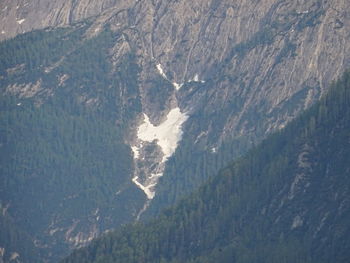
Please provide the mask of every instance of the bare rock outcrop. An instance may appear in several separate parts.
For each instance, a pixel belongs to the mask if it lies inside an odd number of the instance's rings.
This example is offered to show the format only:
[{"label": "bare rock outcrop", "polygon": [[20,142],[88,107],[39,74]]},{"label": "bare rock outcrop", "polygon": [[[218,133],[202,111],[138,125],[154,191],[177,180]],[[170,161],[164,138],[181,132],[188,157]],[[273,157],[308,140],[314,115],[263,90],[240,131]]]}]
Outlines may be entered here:
[{"label": "bare rock outcrop", "polygon": [[18,34],[30,31],[36,29],[40,29],[48,27],[67,26],[81,20],[99,15],[111,7],[123,8],[127,4],[134,1],[124,0],[104,0],[100,1],[84,0],[77,1],[73,0],[60,0],[56,1],[44,0],[45,1],[39,0],[30,1],[24,0],[5,0],[0,2],[0,17],[1,21],[0,26],[0,40],[1,40],[13,37]]}]

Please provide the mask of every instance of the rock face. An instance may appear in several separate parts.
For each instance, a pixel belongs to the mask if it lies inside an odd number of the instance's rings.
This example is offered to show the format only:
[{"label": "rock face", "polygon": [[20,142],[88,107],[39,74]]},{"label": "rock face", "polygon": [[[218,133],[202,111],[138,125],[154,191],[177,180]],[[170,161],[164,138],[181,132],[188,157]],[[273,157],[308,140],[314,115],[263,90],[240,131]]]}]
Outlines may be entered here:
[{"label": "rock face", "polygon": [[[247,1],[159,1],[94,1],[62,1],[4,1],[0,3],[2,39],[35,29],[48,27],[65,26],[89,17],[95,22],[88,33],[98,32],[101,25],[109,24],[115,32],[122,32],[125,38],[119,41],[112,52],[118,61],[118,53],[130,51],[130,46],[139,55],[140,63],[143,67],[140,80],[141,86],[145,93],[143,97],[144,107],[152,120],[158,123],[166,114],[156,117],[155,108],[147,97],[147,80],[154,78],[156,64],[161,65],[170,82],[182,84],[198,79],[205,81],[205,94],[210,97],[210,103],[205,99],[206,113],[218,112],[217,105],[233,107],[237,110],[225,115],[226,119],[218,142],[231,135],[245,134],[255,120],[247,121],[245,117],[250,117],[251,113],[260,114],[262,125],[253,129],[262,133],[281,127],[301,109],[305,108],[318,98],[323,91],[325,84],[330,82],[349,66],[349,45],[345,45],[349,37],[349,3],[345,1],[298,1],[290,2],[274,0],[265,0],[258,3]],[[178,91],[179,102],[184,108],[194,110],[203,106],[198,98],[202,91],[191,88]],[[292,112],[286,110],[292,97],[300,102]],[[168,96],[167,108],[171,108],[172,99]],[[208,140],[209,133],[200,140]],[[208,132],[207,128],[200,132]]]},{"label": "rock face", "polygon": [[350,70],[344,75],[320,101],[291,122],[281,131],[274,133],[244,156],[233,162],[203,184],[200,189],[174,206],[166,210],[156,219],[144,224],[137,224],[116,231],[107,236],[97,240],[87,248],[72,253],[63,263],[88,262],[102,262],[106,263],[121,262],[221,262],[225,263],[266,262],[348,262],[350,247],[349,233],[350,212],[349,178],[350,165],[348,158],[350,151]]},{"label": "rock face", "polygon": [[[81,38],[82,42],[97,36],[108,27],[114,34],[113,44],[107,54],[112,66],[112,74],[120,71],[122,59],[130,53],[135,57],[139,70],[136,78],[141,109],[138,115],[127,128],[129,135],[126,140],[134,152],[134,174],[130,175],[130,183],[134,177],[134,183],[145,192],[144,208],[150,206],[150,213],[170,204],[195,187],[229,160],[247,150],[250,145],[260,140],[273,130],[282,128],[302,110],[306,108],[321,96],[327,86],[350,66],[350,2],[345,0],[283,1],[279,0],[246,1],[230,0],[128,1],[106,0],[100,1],[76,0],[43,1],[5,0],[0,3],[0,39],[10,38],[22,32],[49,27],[59,27],[74,28],[75,23],[88,18],[90,24]],[[152,139],[139,136],[143,122],[158,128],[165,123],[169,114],[176,109],[183,115],[178,133],[176,146],[170,153],[163,150],[159,143],[161,139],[155,135]],[[45,80],[39,76],[35,81],[14,83],[5,87],[9,93],[22,98],[32,98],[45,87]],[[120,92],[120,103],[115,106],[128,108],[129,93],[127,84]],[[70,72],[62,72],[60,84],[49,90],[49,96],[55,96],[55,88],[64,87]],[[94,104],[95,98],[80,94],[86,104]],[[44,69],[42,74],[48,73],[60,63]],[[104,231],[96,230],[98,226],[91,225],[93,235]],[[135,213],[135,218],[140,216],[144,210]],[[82,233],[71,242],[81,239]],[[67,51],[64,57],[69,57],[71,51]],[[296,218],[295,225],[300,223]]]},{"label": "rock face", "polygon": [[19,0],[13,1],[9,0],[5,0],[0,3],[0,15],[1,19],[0,32],[0,40],[1,40],[13,37],[18,34],[30,31],[34,29],[40,29],[48,27],[65,26],[84,19],[99,15],[105,11],[106,9],[114,7],[120,9],[125,8],[125,2],[132,2],[130,1],[108,0],[98,1],[84,0],[80,1],[72,0],[58,0],[60,1],[38,0],[33,1]]},{"label": "rock face", "polygon": [[[302,110],[306,108],[321,96],[326,86],[349,66],[349,45],[345,44],[349,38],[349,3],[345,1],[299,1],[295,2],[277,1],[262,1],[253,4],[249,1],[186,1],[168,2],[162,1],[153,5],[147,2],[139,2],[129,12],[129,20],[125,27],[137,28],[138,32],[124,31],[132,41],[128,44],[139,43],[133,47],[138,56],[142,70],[139,78],[143,109],[153,123],[159,123],[173,106],[175,98],[182,111],[187,112],[190,116],[184,127],[184,135],[196,150],[221,154],[220,150],[223,143],[237,149],[242,141],[248,145],[260,139],[270,132],[283,127]],[[149,80],[164,73],[169,84],[176,84],[165,100],[159,100],[155,102],[148,91],[152,89],[149,84]],[[177,183],[176,189],[185,189],[189,178],[194,176],[188,175]],[[166,188],[167,199],[172,200],[178,196],[178,192],[169,197],[170,188]],[[161,65],[162,72],[155,72],[156,65]],[[175,186],[164,177],[165,185]],[[180,162],[186,163],[187,157],[180,158]],[[165,111],[159,101],[165,101]],[[123,23],[123,19],[118,19],[116,24]],[[240,150],[233,149],[234,155]]]}]

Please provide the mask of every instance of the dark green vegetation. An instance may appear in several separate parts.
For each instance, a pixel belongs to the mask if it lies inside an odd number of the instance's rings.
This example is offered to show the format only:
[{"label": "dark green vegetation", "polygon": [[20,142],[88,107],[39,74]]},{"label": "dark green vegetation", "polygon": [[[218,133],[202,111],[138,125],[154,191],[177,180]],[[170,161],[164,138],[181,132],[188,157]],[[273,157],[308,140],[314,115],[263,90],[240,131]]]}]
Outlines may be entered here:
[{"label": "dark green vegetation", "polygon": [[5,207],[0,206],[1,211],[0,216],[0,229],[1,229],[0,233],[1,249],[5,247],[4,259],[6,263],[14,252],[21,251],[21,257],[26,259],[29,262],[40,262],[39,254],[32,241],[31,236],[27,233],[19,228],[14,222],[12,218],[7,214],[3,214]]},{"label": "dark green vegetation", "polygon": [[[0,219],[0,247],[5,249],[5,261],[16,251],[24,262],[39,262],[38,257],[42,259],[56,259],[65,255],[70,246],[84,244],[85,240],[122,223],[129,222],[136,210],[140,209],[144,196],[130,181],[132,170],[132,160],[130,149],[124,142],[124,129],[128,122],[139,110],[136,76],[138,69],[132,56],[125,56],[118,69],[113,71],[111,63],[107,61],[108,50],[113,43],[113,34],[107,29],[96,38],[86,39],[83,35],[86,25],[81,23],[74,28],[32,32],[4,42],[0,44],[0,201],[2,215]],[[123,103],[119,95],[126,85],[129,101]],[[79,235],[80,232],[89,233],[89,236]],[[19,90],[15,87],[20,85],[24,85]],[[28,84],[28,89],[22,88]]]},{"label": "dark green vegetation", "polygon": [[93,242],[88,248],[77,250],[62,263],[85,262],[126,262],[201,262],[279,262],[348,262],[350,257],[350,190],[350,71],[329,90],[326,96],[281,131],[272,135],[244,156],[221,171],[219,175],[209,180],[198,192],[183,200],[176,206],[163,212],[160,217],[145,224],[130,225]]},{"label": "dark green vegetation", "polygon": [[[253,145],[258,143],[268,135],[266,123],[266,118],[271,119],[284,119],[276,116],[288,116],[294,111],[294,117],[298,115],[295,109],[303,105],[308,93],[312,89],[318,93],[320,88],[314,88],[305,86],[291,97],[286,104],[271,112],[267,108],[268,103],[254,103],[252,108],[248,111],[244,110],[245,104],[242,94],[253,86],[253,79],[259,75],[254,76],[246,82],[242,80],[248,72],[232,71],[233,67],[232,59],[236,58],[240,61],[249,60],[252,51],[259,47],[264,48],[273,47],[278,42],[281,35],[286,35],[294,27],[297,32],[301,32],[309,27],[314,27],[320,22],[320,18],[324,12],[321,2],[317,2],[307,14],[301,14],[294,10],[287,14],[279,15],[277,20],[272,14],[265,17],[260,24],[259,30],[248,39],[232,46],[230,51],[225,59],[212,68],[210,73],[205,76],[206,83],[186,83],[180,91],[185,101],[191,98],[192,94],[196,94],[196,104],[202,104],[200,109],[190,116],[191,126],[190,130],[185,129],[185,134],[174,156],[169,160],[164,176],[160,178],[156,195],[144,217],[157,215],[163,208],[174,204],[184,196],[190,193],[211,176],[227,165],[232,160],[247,152]],[[212,87],[216,87],[225,79],[233,87],[239,85],[239,92],[230,98],[223,104],[214,108],[208,108],[208,101],[211,95],[210,91]],[[290,39],[284,38],[285,44],[273,61],[271,72],[284,61],[290,61],[297,57],[297,43],[295,39]],[[230,118],[243,113],[243,117],[235,129],[230,131],[232,137],[227,136],[223,142],[218,143],[215,139],[225,133],[224,128]],[[193,138],[193,134],[199,135],[202,127],[211,127],[213,134],[208,140],[201,143],[193,143],[198,137]],[[250,126],[254,132],[241,132],[240,127]],[[215,145],[215,153],[210,149],[210,145]],[[270,12],[277,12],[273,7]],[[191,89],[191,93],[186,92]]]},{"label": "dark green vegetation", "polygon": [[[73,246],[85,244],[84,240],[94,237],[102,232],[133,220],[145,202],[145,195],[131,181],[133,167],[130,150],[125,144],[126,132],[137,113],[141,112],[138,77],[139,69],[133,50],[119,59],[116,66],[111,63],[111,50],[122,34],[111,31],[107,28],[94,38],[86,38],[85,31],[91,25],[87,22],[63,29],[39,30],[0,43],[0,199],[2,207],[8,207],[6,216],[12,218],[11,227],[4,227],[15,236],[18,231],[27,237],[14,239],[0,238],[0,248],[5,247],[5,260],[14,252],[18,252],[23,260],[40,255],[41,259],[55,259],[62,256]],[[150,214],[157,214],[164,205],[172,204],[184,194],[191,191],[210,175],[214,173],[229,160],[222,155],[213,157],[211,152],[202,152],[203,145],[197,145],[194,150],[192,137],[185,135],[178,152],[169,160],[164,182],[157,193],[157,200],[150,208]],[[149,92],[154,99],[150,102],[164,107],[164,101],[173,87],[156,73]],[[242,144],[242,149],[235,147],[221,148],[225,157],[232,156],[232,148],[236,154],[246,149],[248,144]],[[209,118],[205,113],[190,117],[200,125],[207,126]],[[212,118],[216,118],[218,132],[224,120],[216,114]],[[182,187],[172,188],[173,180]],[[75,242],[80,238],[80,243]]]},{"label": "dark green vegetation", "polygon": [[[234,130],[225,129],[230,117],[243,112],[246,98],[240,93],[253,88],[253,74],[248,82],[243,81],[247,72],[233,71],[232,59],[237,56],[242,62],[258,47],[273,46],[276,37],[293,29],[299,31],[317,24],[322,12],[315,10],[303,15],[296,12],[273,21],[262,21],[259,31],[243,42],[233,45],[229,55],[204,77],[205,82],[187,82],[174,96],[172,84],[161,77],[138,38],[134,25],[126,29],[113,27],[114,33],[107,27],[94,37],[88,39],[86,31],[91,24],[86,22],[62,29],[36,31],[0,43],[0,253],[4,253],[5,262],[17,252],[23,262],[54,261],[68,253],[69,249],[83,245],[103,232],[134,220],[145,203],[145,194],[131,182],[133,167],[130,149],[125,143],[133,134],[141,112],[149,111],[155,115],[170,106],[164,102],[176,96],[181,109],[190,109],[190,116],[183,129],[184,135],[175,154],[169,159],[164,175],[157,186],[157,193],[143,217],[158,214],[163,207],[176,202],[229,162],[266,136],[267,125],[274,124],[278,127],[280,116],[293,116],[297,108],[303,108],[311,87],[304,87],[284,104],[267,115],[263,109],[271,105],[262,101],[245,112]],[[345,235],[348,205],[347,178],[343,175],[349,172],[346,164],[348,135],[339,133],[347,130],[346,104],[340,101],[341,88],[330,100],[330,107],[325,100],[291,125],[286,131],[276,135],[222,172],[188,200],[162,214],[161,218],[150,223],[143,232],[144,225],[129,226],[93,245],[97,249],[90,252],[76,252],[81,263],[86,258],[98,258],[102,262],[110,260],[144,262],[170,261],[185,262],[228,261],[235,257],[237,262],[254,262],[258,258],[266,262],[299,262],[316,261],[322,257],[341,261],[347,246]],[[287,40],[272,64],[276,66],[298,55],[295,39]],[[212,100],[220,93],[225,94],[218,84],[224,79],[229,87],[237,85],[237,90],[222,100]],[[205,132],[210,130],[210,134],[202,140],[195,141]],[[113,251],[107,260],[103,254]],[[266,118],[277,122],[265,124]],[[183,57],[188,51],[178,51]],[[250,128],[241,130],[247,123]],[[214,9],[220,4],[215,0]]]}]

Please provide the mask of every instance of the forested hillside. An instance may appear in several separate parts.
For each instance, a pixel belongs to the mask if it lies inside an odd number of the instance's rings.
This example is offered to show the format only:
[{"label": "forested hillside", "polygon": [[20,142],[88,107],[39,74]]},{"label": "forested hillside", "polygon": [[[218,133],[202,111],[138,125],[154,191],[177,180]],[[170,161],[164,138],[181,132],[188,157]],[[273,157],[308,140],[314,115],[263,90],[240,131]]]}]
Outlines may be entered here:
[{"label": "forested hillside", "polygon": [[[62,257],[71,248],[82,246],[104,231],[131,220],[135,212],[142,207],[143,194],[130,180],[133,165],[130,147],[125,144],[124,128],[135,113],[140,110],[133,96],[137,98],[136,81],[137,68],[134,64],[132,56],[125,57],[119,71],[111,73],[112,65],[107,59],[107,50],[112,43],[113,35],[107,30],[98,37],[90,40],[81,38],[86,24],[82,23],[72,28],[32,32],[4,42],[0,44],[0,205],[2,211],[1,223],[0,248],[4,249],[4,261],[8,260],[16,252],[24,262],[36,262],[33,258],[44,260]],[[128,86],[130,108],[124,108],[119,95],[124,86]]]},{"label": "forested hillside", "polygon": [[[350,2],[342,0],[303,0],[295,1],[273,0],[250,1],[230,0],[169,0],[155,1],[109,0],[92,1],[88,0],[2,0],[0,4],[0,131],[0,204],[2,215],[0,229],[0,261],[7,262],[14,257],[24,263],[35,261],[54,262],[69,254],[73,249],[88,245],[93,239],[125,224],[154,218],[166,207],[170,207],[195,190],[218,171],[259,143],[270,134],[281,129],[317,101],[350,65]],[[304,159],[326,149],[324,145],[309,143],[296,148],[295,156],[282,157],[298,164],[304,172],[312,173]],[[280,209],[284,208],[288,200],[295,200],[300,183],[313,179],[295,172],[281,194],[287,197]],[[202,214],[210,208],[215,209],[213,196],[208,194],[207,200],[198,213]],[[293,216],[296,227],[304,221],[305,211]],[[285,174],[291,167],[274,160],[273,164]],[[238,220],[254,221],[252,215],[241,213]],[[176,251],[171,255],[165,255],[166,260],[188,254]],[[335,218],[331,213],[319,215],[327,225],[328,218]],[[306,141],[316,134],[311,133],[302,137]],[[193,258],[201,256],[203,250],[198,250]],[[195,243],[184,243],[188,249]],[[240,191],[239,200],[246,198]],[[207,232],[213,236],[215,228]],[[269,184],[269,178],[260,185]],[[246,162],[242,158],[239,168]]]},{"label": "forested hillside", "polygon": [[350,188],[350,72],[346,72],[343,77],[332,86],[326,96],[282,130],[274,134],[260,144],[243,157],[234,162],[202,186],[198,192],[183,200],[176,206],[163,212],[160,217],[145,224],[138,224],[126,226],[95,241],[88,247],[76,251],[61,263],[94,262],[123,262],[189,262],[193,263],[216,262],[267,262],[271,263],[289,262],[293,263],[304,262],[348,262],[350,257]]}]

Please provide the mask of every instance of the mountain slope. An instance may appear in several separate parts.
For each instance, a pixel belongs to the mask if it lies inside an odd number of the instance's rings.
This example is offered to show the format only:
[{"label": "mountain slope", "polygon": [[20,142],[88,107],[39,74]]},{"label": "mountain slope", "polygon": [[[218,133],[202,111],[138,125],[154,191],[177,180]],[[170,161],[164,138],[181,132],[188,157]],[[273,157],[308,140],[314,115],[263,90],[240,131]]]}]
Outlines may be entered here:
[{"label": "mountain slope", "polygon": [[[185,127],[184,140],[174,157],[174,163],[170,163],[159,183],[158,194],[153,201],[153,207],[171,203],[203,178],[215,172],[210,167],[222,167],[220,160],[229,160],[239,155],[253,144],[258,142],[271,131],[282,128],[301,111],[310,106],[325,90],[329,83],[348,67],[349,60],[346,54],[335,53],[329,48],[343,46],[346,50],[349,46],[344,42],[349,37],[348,33],[343,34],[341,29],[333,23],[341,19],[343,27],[350,21],[348,14],[340,13],[345,1],[301,1],[297,2],[279,1],[262,1],[255,5],[247,1],[211,1],[213,9],[208,10],[207,16],[198,15],[198,31],[191,32],[192,36],[185,37],[181,44],[189,48],[185,74],[180,71],[186,63],[182,63],[182,53],[175,48],[173,58],[171,53],[165,50],[172,43],[159,41],[159,45],[154,48],[160,56],[159,60],[163,64],[169,63],[170,76],[190,76],[198,74],[200,79],[207,81],[180,90],[180,104],[186,111],[189,107],[192,113]],[[198,156],[193,163],[193,151]],[[176,82],[187,82],[181,79],[174,78]],[[191,150],[186,150],[187,145],[191,145]],[[164,38],[171,33],[168,26],[169,34],[164,34]],[[199,37],[193,39],[193,33]]]},{"label": "mountain slope", "polygon": [[22,260],[22,258],[29,262],[40,262],[40,257],[38,251],[33,242],[32,238],[29,234],[18,227],[14,222],[14,221],[6,211],[8,207],[4,207],[0,206],[1,211],[0,218],[0,262],[10,262],[10,260]]},{"label": "mountain slope", "polygon": [[[233,159],[245,152],[275,130],[281,129],[301,111],[307,108],[325,92],[329,83],[350,66],[350,15],[350,2],[342,0],[304,0],[300,1],[264,0],[259,2],[231,0],[159,1],[103,1],[71,0],[9,1],[0,2],[1,27],[5,27],[12,35],[35,28],[43,28],[0,43],[0,89],[2,118],[1,149],[1,202],[20,230],[28,232],[43,253],[45,259],[58,257],[73,248],[87,244],[91,238],[127,222],[143,219],[158,214],[161,209],[172,204],[197,187]],[[39,214],[43,216],[41,225],[35,225],[32,220]],[[77,193],[73,192],[73,183],[77,183]],[[57,215],[64,215],[64,219],[57,220]],[[44,199],[37,205],[36,199]]]},{"label": "mountain slope", "polygon": [[66,27],[77,22],[99,15],[105,11],[112,8],[125,8],[126,3],[130,3],[132,1],[108,0],[97,1],[83,0],[78,1],[70,0],[59,0],[55,1],[43,0],[36,0],[32,1],[20,0],[13,1],[9,0],[4,0],[0,2],[0,17],[2,18],[2,22],[0,26],[0,40],[8,39],[22,33],[28,32],[33,30],[46,28],[49,27]]},{"label": "mountain slope", "polygon": [[197,193],[182,201],[175,207],[164,211],[159,218],[146,224],[130,225],[93,242],[88,248],[78,250],[62,262],[66,263],[81,262],[241,262],[347,262],[349,258],[350,209],[350,168],[349,164],[350,148],[350,71],[330,89],[327,96],[323,97],[320,102],[304,113],[280,132],[274,134],[246,155],[221,171],[220,175],[209,180]]},{"label": "mountain slope", "polygon": [[[41,256],[42,261],[63,256],[70,249],[82,246],[105,231],[132,220],[144,201],[143,193],[129,180],[133,164],[130,148],[125,144],[123,130],[128,118],[134,115],[138,107],[132,97],[137,97],[133,76],[137,70],[131,57],[125,57],[122,69],[110,77],[111,65],[106,59],[106,53],[113,37],[108,31],[91,41],[81,42],[84,24],[69,30],[65,29],[52,32],[34,32],[3,43],[1,47],[1,59],[0,74],[6,77],[1,79],[0,110],[0,148],[1,152],[0,167],[0,193],[2,206],[7,208],[5,213],[13,218],[12,225],[25,232],[37,250],[34,254]],[[9,247],[7,237],[2,237],[0,246],[7,250],[17,246],[20,257],[23,262],[33,262],[21,248],[25,240],[16,239],[16,243]],[[124,103],[130,105],[135,109],[122,114],[123,106],[118,93],[127,85],[128,101]],[[69,49],[69,57],[65,54]]]}]

